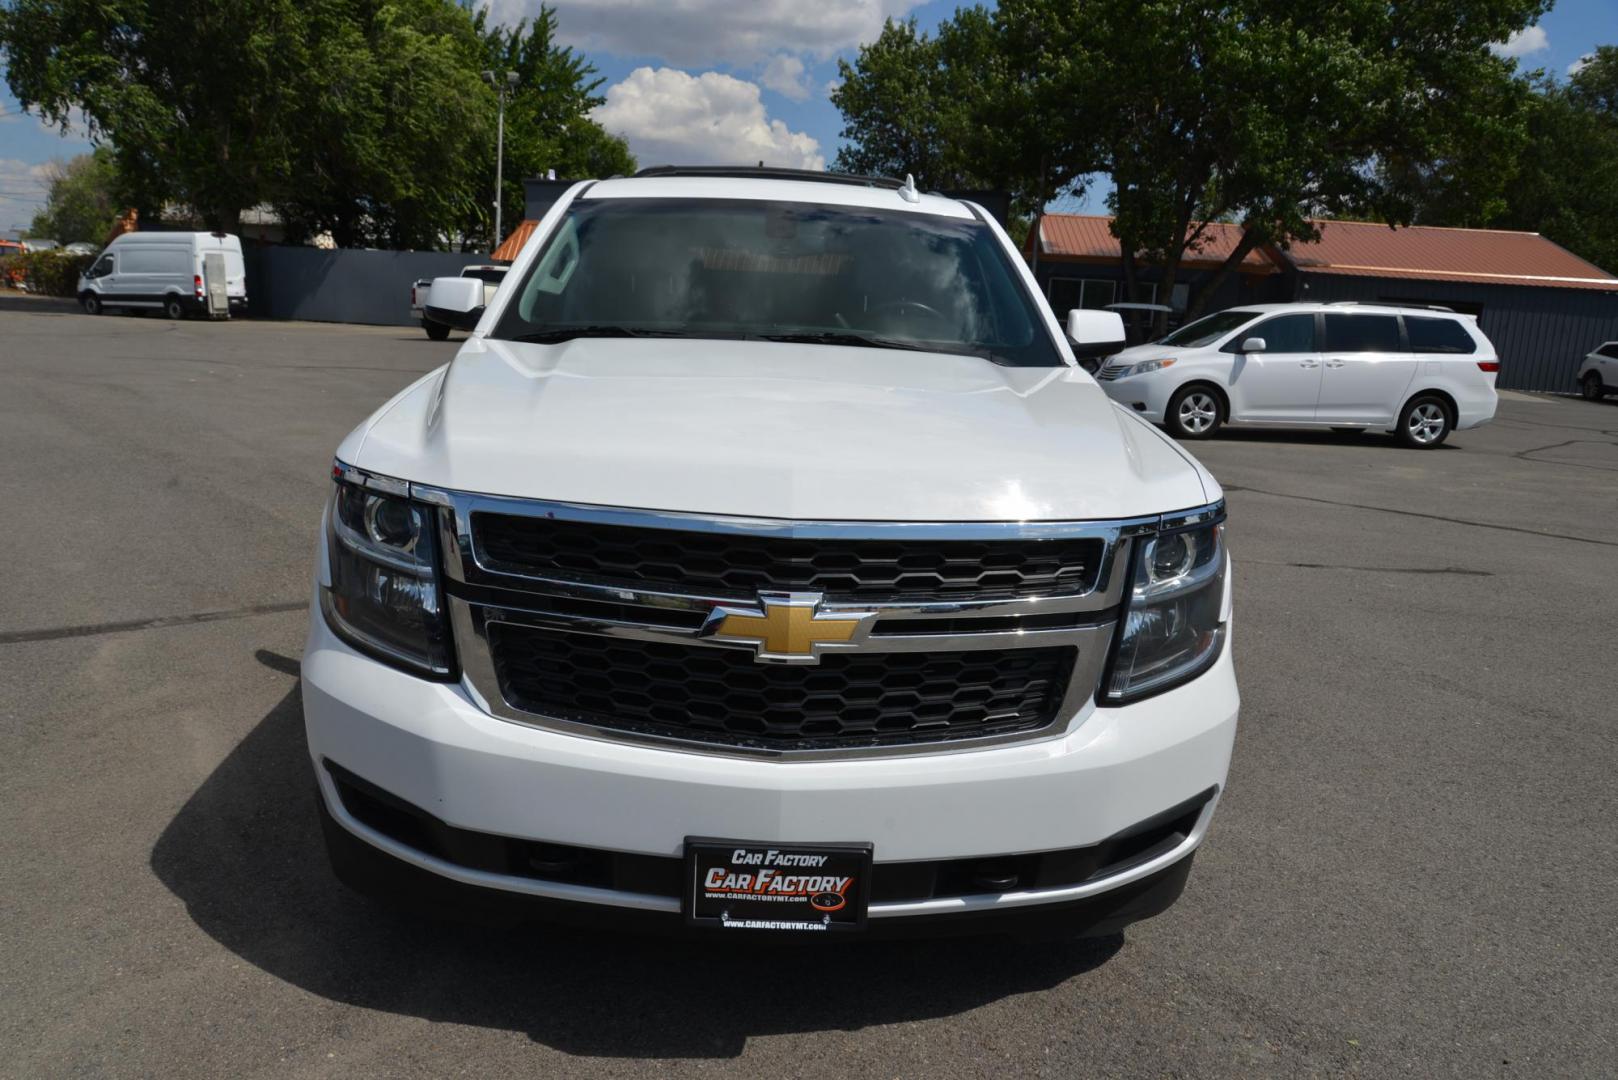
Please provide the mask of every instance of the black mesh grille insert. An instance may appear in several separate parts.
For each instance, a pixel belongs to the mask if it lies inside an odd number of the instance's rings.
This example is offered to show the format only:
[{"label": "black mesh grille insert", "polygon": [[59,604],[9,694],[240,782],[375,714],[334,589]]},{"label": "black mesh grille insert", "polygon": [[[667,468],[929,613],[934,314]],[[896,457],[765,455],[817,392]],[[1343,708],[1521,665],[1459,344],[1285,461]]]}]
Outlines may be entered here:
[{"label": "black mesh grille insert", "polygon": [[751,597],[762,589],[817,591],[841,598],[993,598],[1083,592],[1093,587],[1103,544],[1096,538],[984,540],[862,540],[785,538],[728,533],[707,533],[607,525],[475,512],[472,529],[481,561],[492,570],[646,587],[651,590]]},{"label": "black mesh grille insert", "polygon": [[835,748],[943,741],[1036,730],[1052,723],[1065,692],[1076,653],[1071,647],[931,653],[857,653],[827,655],[815,667],[760,664],[745,650],[684,646],[560,632],[493,622],[488,629],[493,661],[503,695],[510,704],[531,712],[606,728],[731,745],[785,750]]}]

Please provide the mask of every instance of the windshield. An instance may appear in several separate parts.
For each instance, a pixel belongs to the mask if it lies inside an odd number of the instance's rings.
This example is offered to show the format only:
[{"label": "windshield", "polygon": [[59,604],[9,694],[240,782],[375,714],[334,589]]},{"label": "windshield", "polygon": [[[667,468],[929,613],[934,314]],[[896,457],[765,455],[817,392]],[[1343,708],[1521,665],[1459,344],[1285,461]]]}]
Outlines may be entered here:
[{"label": "windshield", "polygon": [[570,207],[524,278],[492,334],[495,338],[548,342],[583,336],[641,336],[775,340],[959,353],[1017,366],[1060,366],[1062,360],[994,234],[983,222],[896,211],[747,200],[679,199],[578,200]]},{"label": "windshield", "polygon": [[1230,310],[1208,316],[1191,323],[1162,339],[1160,344],[1187,348],[1197,348],[1210,345],[1228,333],[1257,317],[1261,313],[1254,311]]}]

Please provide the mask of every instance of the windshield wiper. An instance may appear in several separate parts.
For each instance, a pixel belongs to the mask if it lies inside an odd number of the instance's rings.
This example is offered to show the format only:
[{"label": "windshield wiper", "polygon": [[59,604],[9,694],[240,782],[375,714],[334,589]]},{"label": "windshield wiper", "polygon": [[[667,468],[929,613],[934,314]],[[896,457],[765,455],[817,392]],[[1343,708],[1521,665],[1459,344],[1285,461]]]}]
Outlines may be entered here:
[{"label": "windshield wiper", "polygon": [[748,335],[752,339],[789,343],[802,343],[884,348],[908,351],[918,351],[978,357],[1002,366],[1016,366],[986,347],[963,345],[952,347],[937,347],[926,344],[843,331],[813,331],[789,333]]},{"label": "windshield wiper", "polygon": [[917,343],[844,331],[811,331],[771,334],[750,334],[749,338],[784,343],[801,343],[886,348],[913,351],[937,351]]},{"label": "windshield wiper", "polygon": [[586,337],[678,337],[683,335],[676,331],[634,328],[620,325],[595,324],[574,326],[560,326],[519,335],[508,339],[516,342],[546,344]]}]

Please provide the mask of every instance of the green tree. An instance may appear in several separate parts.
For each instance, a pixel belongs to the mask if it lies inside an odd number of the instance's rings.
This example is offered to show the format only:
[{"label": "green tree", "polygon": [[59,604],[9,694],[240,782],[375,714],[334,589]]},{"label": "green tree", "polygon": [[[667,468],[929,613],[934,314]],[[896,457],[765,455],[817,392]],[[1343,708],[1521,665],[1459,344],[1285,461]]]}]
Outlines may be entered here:
[{"label": "green tree", "polygon": [[52,170],[46,204],[32,220],[30,235],[57,239],[64,243],[83,241],[101,244],[111,230],[122,208],[118,170],[110,149],[98,146],[91,153],[78,156]]},{"label": "green tree", "polygon": [[995,16],[981,7],[961,9],[932,36],[918,32],[915,20],[887,22],[877,40],[861,48],[855,61],[839,60],[840,81],[829,97],[843,116],[843,140],[833,168],[854,174],[897,176],[910,174],[927,187],[950,190],[995,189],[1010,192],[1016,211],[1029,215],[1061,191],[1081,188],[1085,176],[1072,172],[1072,155],[1063,155],[1051,137],[1053,117],[1040,115],[1032,84],[1009,53]]},{"label": "green tree", "polygon": [[[1003,0],[994,13],[960,12],[936,34],[941,43],[969,24],[991,28],[975,50],[952,57],[892,28],[847,67],[835,101],[844,112],[849,163],[902,154],[911,160],[986,179],[1010,176],[1013,189],[1044,198],[1077,188],[1090,173],[1107,174],[1114,184],[1109,199],[1132,297],[1140,259],[1160,266],[1163,291],[1171,290],[1184,259],[1207,247],[1209,221],[1236,221],[1248,227],[1243,242],[1191,298],[1194,315],[1254,246],[1314,238],[1313,218],[1353,212],[1406,221],[1416,205],[1408,178],[1492,141],[1509,149],[1523,140],[1524,116],[1511,89],[1513,67],[1486,49],[1542,14],[1546,0],[1326,0],[1317,4],[1254,0],[1208,5],[1179,0]],[[1497,198],[1482,170],[1471,174],[1479,199]],[[911,55],[923,62],[920,80],[903,69]],[[944,71],[964,57],[977,76]]]},{"label": "green tree", "polygon": [[174,197],[188,201],[211,227],[234,227],[243,208],[263,200],[287,167],[290,122],[299,108],[297,66],[304,52],[304,9],[296,0],[241,0],[227,6],[203,0],[177,0],[156,6],[140,0],[14,0],[0,12],[0,48],[7,54],[7,83],[21,104],[64,126],[80,108],[92,138],[115,145],[121,167],[127,159],[131,176],[147,184],[146,198]]},{"label": "green tree", "polygon": [[492,98],[477,76],[480,47],[473,17],[464,9],[441,0],[317,0],[305,7],[299,73],[306,90],[294,135],[289,139],[286,168],[266,196],[284,219],[290,240],[328,231],[339,247],[435,248],[476,203],[473,172],[467,163],[493,134]]},{"label": "green tree", "polygon": [[[1608,271],[1618,271],[1618,167],[1618,46],[1602,46],[1566,83],[1537,75],[1527,102],[1526,138],[1507,161],[1483,161],[1431,178],[1431,183],[1416,186],[1414,218],[1419,222],[1439,225],[1512,228],[1539,232]],[[1507,181],[1498,199],[1478,200],[1468,188],[1467,177],[1493,166]]]},{"label": "green tree", "polygon": [[[524,218],[523,179],[554,169],[559,178],[601,177],[632,173],[637,165],[624,140],[607,132],[587,115],[605,99],[597,93],[603,82],[593,65],[570,48],[556,44],[556,12],[543,5],[531,24],[523,20],[513,27],[488,25],[484,11],[476,16],[482,51],[479,67],[500,75],[512,71],[519,77],[506,102],[505,159],[501,197],[503,220],[508,231]],[[489,235],[493,225],[491,200],[496,174],[496,146],[492,131],[471,156],[479,205],[463,226],[467,236]],[[495,107],[491,89],[486,109],[492,123]]]}]

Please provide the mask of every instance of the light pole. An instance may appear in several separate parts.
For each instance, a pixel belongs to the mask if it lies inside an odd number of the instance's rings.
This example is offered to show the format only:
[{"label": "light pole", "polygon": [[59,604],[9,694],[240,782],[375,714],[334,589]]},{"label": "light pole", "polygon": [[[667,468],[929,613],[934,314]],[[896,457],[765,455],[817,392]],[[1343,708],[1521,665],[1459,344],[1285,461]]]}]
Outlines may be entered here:
[{"label": "light pole", "polygon": [[502,225],[503,149],[503,116],[507,93],[514,90],[519,80],[518,72],[506,72],[500,78],[491,70],[484,70],[481,75],[487,83],[496,89],[498,102],[497,139],[497,171],[494,203],[495,221],[494,236],[491,246],[491,251],[500,244],[503,238]]}]

